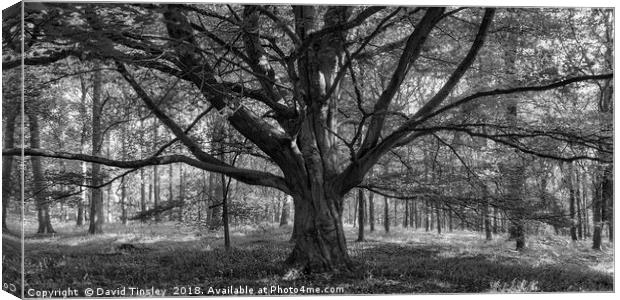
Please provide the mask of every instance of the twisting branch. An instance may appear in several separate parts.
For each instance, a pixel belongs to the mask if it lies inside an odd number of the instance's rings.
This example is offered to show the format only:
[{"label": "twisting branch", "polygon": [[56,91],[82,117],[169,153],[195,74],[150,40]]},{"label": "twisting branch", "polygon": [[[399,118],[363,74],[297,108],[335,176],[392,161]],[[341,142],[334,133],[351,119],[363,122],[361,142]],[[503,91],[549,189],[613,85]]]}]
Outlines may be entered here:
[{"label": "twisting branch", "polygon": [[[196,142],[188,136],[186,132],[160,109],[142,87],[134,79],[122,63],[116,62],[117,67],[119,71],[146,105],[162,123],[164,123],[175,135],[190,151],[197,159],[203,162],[220,166],[224,168],[235,169],[241,172],[252,170],[243,170],[232,167],[202,150]],[[225,174],[237,179],[242,180],[226,172]],[[272,176],[276,176],[271,174],[270,174]]]}]

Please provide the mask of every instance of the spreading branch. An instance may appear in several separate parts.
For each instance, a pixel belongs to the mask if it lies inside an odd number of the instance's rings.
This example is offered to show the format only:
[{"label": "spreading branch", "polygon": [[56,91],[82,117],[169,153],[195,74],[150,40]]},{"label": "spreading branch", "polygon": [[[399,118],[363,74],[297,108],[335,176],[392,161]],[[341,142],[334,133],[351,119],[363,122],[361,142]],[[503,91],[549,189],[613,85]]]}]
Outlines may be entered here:
[{"label": "spreading branch", "polygon": [[7,149],[2,152],[3,156],[21,156],[23,151],[23,155],[28,156],[36,156],[63,159],[89,162],[118,168],[131,169],[139,168],[156,165],[165,165],[175,163],[184,163],[206,171],[221,173],[231,177],[239,181],[252,185],[259,185],[273,187],[289,194],[289,190],[285,183],[283,178],[269,173],[254,170],[228,166],[228,165],[213,163],[197,160],[184,155],[175,154],[171,155],[151,157],[145,159],[131,160],[116,160],[85,154],[64,152],[42,149],[24,148]]}]

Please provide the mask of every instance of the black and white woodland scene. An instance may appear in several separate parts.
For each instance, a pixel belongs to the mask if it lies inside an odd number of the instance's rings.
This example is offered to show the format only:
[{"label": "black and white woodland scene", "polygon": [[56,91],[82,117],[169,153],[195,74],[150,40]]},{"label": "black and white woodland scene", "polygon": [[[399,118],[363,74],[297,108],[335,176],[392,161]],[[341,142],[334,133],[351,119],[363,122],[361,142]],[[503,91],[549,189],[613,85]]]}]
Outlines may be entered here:
[{"label": "black and white woodland scene", "polygon": [[610,292],[614,291],[613,114],[614,12],[612,8],[542,7],[471,7],[291,5],[277,4],[22,2],[4,10],[2,16],[2,290],[23,298],[254,295],[304,295],[569,292]]}]

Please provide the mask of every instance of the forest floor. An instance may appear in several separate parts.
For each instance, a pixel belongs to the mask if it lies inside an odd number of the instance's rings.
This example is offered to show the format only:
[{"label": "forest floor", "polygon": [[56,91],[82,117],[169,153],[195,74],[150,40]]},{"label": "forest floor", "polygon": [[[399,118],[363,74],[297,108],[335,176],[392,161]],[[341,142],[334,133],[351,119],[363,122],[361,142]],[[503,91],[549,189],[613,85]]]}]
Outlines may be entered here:
[{"label": "forest floor", "polygon": [[[52,236],[28,236],[25,242],[25,266],[26,290],[74,289],[101,288],[121,291],[124,286],[128,297],[130,287],[166,289],[166,296],[195,294],[198,286],[202,295],[229,293],[240,287],[253,288],[254,295],[267,286],[269,294],[288,294],[292,291],[298,294],[314,294],[312,287],[329,288],[324,293],[354,294],[405,293],[550,292],[567,291],[612,291],[614,279],[613,244],[605,242],[602,252],[590,249],[590,241],[571,242],[568,237],[550,236],[529,236],[526,250],[520,252],[514,251],[514,243],[501,234],[486,242],[480,233],[461,231],[441,234],[397,228],[386,234],[382,229],[367,234],[365,242],[355,242],[357,228],[347,227],[347,241],[351,256],[360,268],[353,276],[334,276],[327,274],[302,275],[293,280],[284,280],[287,270],[283,262],[293,246],[288,242],[292,227],[263,226],[234,228],[231,234],[232,250],[224,251],[222,232],[203,232],[172,223],[130,225],[106,224],[102,235],[93,236],[85,234],[87,227],[78,228],[70,224],[54,226],[59,233]],[[18,271],[19,240],[3,234],[3,268],[7,276]]]}]

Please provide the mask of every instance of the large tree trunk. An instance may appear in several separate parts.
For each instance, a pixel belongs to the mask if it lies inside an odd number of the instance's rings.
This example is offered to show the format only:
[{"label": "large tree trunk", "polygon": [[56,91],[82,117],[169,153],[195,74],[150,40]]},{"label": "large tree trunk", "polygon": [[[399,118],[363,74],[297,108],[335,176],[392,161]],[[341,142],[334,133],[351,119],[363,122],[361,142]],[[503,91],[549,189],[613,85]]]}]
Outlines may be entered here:
[{"label": "large tree trunk", "polygon": [[[101,72],[99,69],[100,64],[96,63],[94,67],[94,81],[92,101],[92,156],[100,156],[102,147],[103,135],[102,137],[101,118],[101,111],[102,107],[101,100],[101,91],[102,85]],[[91,234],[95,234],[102,233],[104,220],[103,211],[103,194],[100,188],[91,188],[91,192],[89,228],[88,232]],[[99,164],[93,163],[91,169],[91,185],[96,186],[100,185],[102,181]]]},{"label": "large tree trunk", "polygon": [[342,198],[336,194],[326,191],[318,194],[318,187],[312,191],[308,191],[303,195],[294,195],[295,223],[297,230],[294,247],[286,262],[293,265],[300,266],[307,272],[340,271],[350,271],[351,261],[348,254],[342,221]]},{"label": "large tree trunk", "polygon": [[[49,200],[48,202],[43,173],[43,168],[40,156],[30,156],[33,178],[34,196],[37,208],[38,224],[38,228],[37,233],[42,234],[54,233],[55,232],[52,227],[49,212]],[[29,118],[30,141],[31,147],[35,149],[40,149],[40,132],[38,120],[35,115],[29,113],[28,120]]]}]

